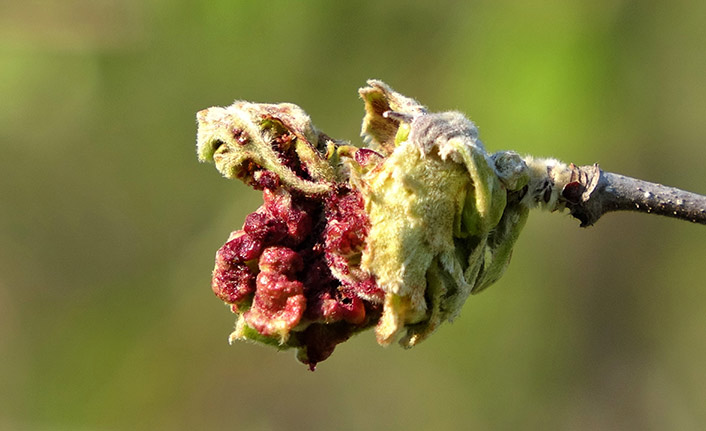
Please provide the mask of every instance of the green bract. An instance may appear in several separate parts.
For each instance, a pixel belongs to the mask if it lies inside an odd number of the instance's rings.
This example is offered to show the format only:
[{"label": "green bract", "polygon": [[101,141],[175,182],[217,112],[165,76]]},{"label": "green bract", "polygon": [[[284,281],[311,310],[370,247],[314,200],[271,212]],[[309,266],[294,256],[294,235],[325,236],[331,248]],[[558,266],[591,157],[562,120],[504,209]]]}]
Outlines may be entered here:
[{"label": "green bract", "polygon": [[412,346],[427,336],[443,321],[455,317],[470,293],[482,290],[501,276],[509,261],[513,245],[525,221],[528,209],[520,204],[519,193],[529,180],[528,168],[515,153],[500,153],[490,158],[478,137],[477,127],[458,112],[429,113],[420,104],[395,92],[380,81],[369,81],[370,86],[359,91],[366,104],[363,132],[370,146],[384,153],[386,158],[380,167],[363,175],[361,190],[372,225],[360,266],[375,275],[379,285],[386,293],[384,313],[376,330],[379,343],[388,344],[406,328],[401,344]]}]

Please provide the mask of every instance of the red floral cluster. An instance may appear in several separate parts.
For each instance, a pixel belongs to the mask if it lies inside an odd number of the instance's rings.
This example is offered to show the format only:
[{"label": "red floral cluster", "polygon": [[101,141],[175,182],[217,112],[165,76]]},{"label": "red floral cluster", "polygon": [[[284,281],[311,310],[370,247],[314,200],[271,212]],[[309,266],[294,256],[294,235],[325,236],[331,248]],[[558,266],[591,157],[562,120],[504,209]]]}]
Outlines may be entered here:
[{"label": "red floral cluster", "polygon": [[380,316],[384,294],[371,275],[360,270],[358,264],[369,226],[360,194],[346,185],[334,185],[327,195],[314,197],[287,190],[276,180],[260,181],[265,203],[256,211],[248,215],[242,229],[234,232],[216,254],[216,265],[212,280],[212,289],[219,298],[231,305],[233,312],[240,314],[249,328],[284,347],[299,348],[298,358],[312,368],[332,353],[336,345],[358,332],[375,324]]}]

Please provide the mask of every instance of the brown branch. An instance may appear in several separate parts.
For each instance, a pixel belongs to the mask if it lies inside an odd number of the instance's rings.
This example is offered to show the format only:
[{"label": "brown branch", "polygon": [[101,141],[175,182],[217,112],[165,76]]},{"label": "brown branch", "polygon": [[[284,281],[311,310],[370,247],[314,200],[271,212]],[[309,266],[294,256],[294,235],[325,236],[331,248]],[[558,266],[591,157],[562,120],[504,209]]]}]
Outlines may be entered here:
[{"label": "brown branch", "polygon": [[561,189],[561,199],[574,217],[580,220],[582,228],[592,225],[604,214],[613,211],[634,211],[662,215],[701,224],[706,224],[706,196],[609,172],[604,172],[597,165],[577,166],[572,163],[569,167],[571,173],[568,181]]}]

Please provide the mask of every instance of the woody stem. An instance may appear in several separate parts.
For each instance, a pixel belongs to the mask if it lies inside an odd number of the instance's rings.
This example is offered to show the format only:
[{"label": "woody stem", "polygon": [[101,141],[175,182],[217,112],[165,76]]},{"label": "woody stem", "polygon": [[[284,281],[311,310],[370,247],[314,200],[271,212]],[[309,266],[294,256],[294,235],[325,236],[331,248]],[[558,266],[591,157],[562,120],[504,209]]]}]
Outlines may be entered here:
[{"label": "woody stem", "polygon": [[706,196],[663,185],[608,172],[602,171],[597,164],[579,167],[572,164],[567,168],[571,171],[568,180],[563,184],[554,184],[561,189],[561,201],[570,211],[572,216],[580,220],[582,227],[593,225],[604,213],[614,211],[633,211],[666,216],[701,224],[706,224]]}]

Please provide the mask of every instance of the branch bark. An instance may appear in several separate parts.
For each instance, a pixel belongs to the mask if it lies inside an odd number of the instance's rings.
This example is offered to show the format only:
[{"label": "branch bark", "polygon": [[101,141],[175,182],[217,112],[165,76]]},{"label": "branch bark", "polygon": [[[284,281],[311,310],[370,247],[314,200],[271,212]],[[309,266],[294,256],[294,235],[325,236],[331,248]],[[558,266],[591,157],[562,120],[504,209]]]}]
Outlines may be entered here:
[{"label": "branch bark", "polygon": [[613,211],[634,211],[665,216],[706,225],[706,196],[663,185],[604,171],[597,165],[577,166],[572,164],[568,167],[571,172],[567,182],[563,185],[557,184],[561,189],[561,199],[574,217],[581,221],[581,228],[593,225],[603,214]]}]

